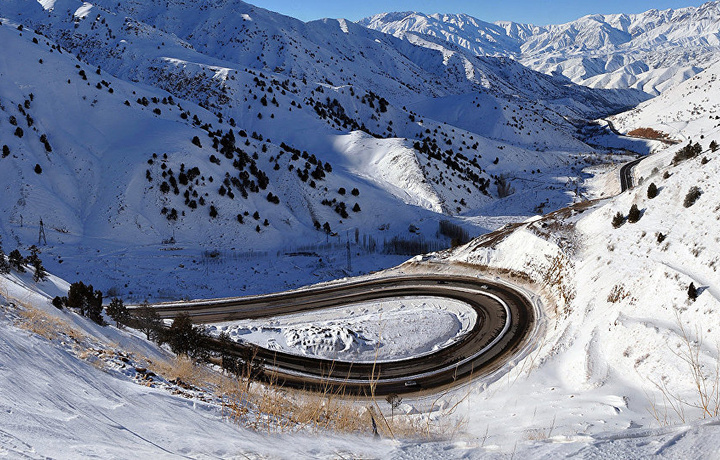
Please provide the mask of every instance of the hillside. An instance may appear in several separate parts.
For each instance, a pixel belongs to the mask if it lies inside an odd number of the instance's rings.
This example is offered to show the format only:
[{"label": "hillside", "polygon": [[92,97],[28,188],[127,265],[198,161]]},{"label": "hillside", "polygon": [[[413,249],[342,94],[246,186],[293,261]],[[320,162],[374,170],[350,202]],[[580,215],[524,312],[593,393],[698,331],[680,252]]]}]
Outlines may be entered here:
[{"label": "hillside", "polygon": [[[509,276],[516,283],[535,289],[546,309],[540,337],[509,369],[440,396],[406,398],[393,417],[421,425],[421,439],[384,437],[371,443],[368,422],[354,435],[326,434],[281,419],[283,428],[272,424],[278,413],[264,415],[251,404],[239,422],[223,401],[192,383],[202,379],[202,373],[145,341],[137,332],[100,327],[75,314],[53,308],[48,299],[67,290],[68,283],[55,277],[33,284],[30,274],[1,276],[0,322],[5,332],[0,341],[3,374],[23,376],[0,387],[0,401],[9,409],[0,411],[3,429],[0,446],[8,456],[41,457],[63,451],[61,457],[123,456],[127,453],[167,456],[237,455],[292,456],[381,456],[385,458],[436,458],[440,455],[471,458],[598,456],[605,458],[712,456],[717,450],[716,415],[720,404],[716,396],[717,349],[711,341],[720,326],[714,313],[720,306],[720,294],[716,281],[719,210],[716,201],[720,162],[717,153],[703,152],[700,156],[670,165],[679,146],[650,158],[661,166],[649,179],[659,184],[659,195],[649,199],[644,185],[616,197],[582,205],[528,222],[502,238],[480,238],[455,251],[415,259],[390,272],[445,272],[508,277],[508,269],[525,272],[527,276]],[[643,209],[640,220],[612,228],[611,219],[616,212],[626,213],[632,203]],[[700,401],[693,373],[706,377],[709,415],[694,405]],[[253,334],[269,337],[293,321],[277,318],[269,328],[252,327]],[[385,317],[381,307],[371,313],[364,309],[368,331]],[[703,191],[690,207],[682,203],[691,183]],[[452,431],[453,437],[425,438],[425,428]],[[695,301],[687,296],[691,281],[697,288]],[[407,323],[417,322],[413,311],[404,311]],[[359,328],[358,319],[349,315],[345,322]],[[270,444],[265,431],[274,433]]]},{"label": "hillside", "polygon": [[698,141],[704,136],[710,136],[720,123],[716,118],[719,106],[715,99],[720,89],[718,78],[720,74],[720,63],[716,63],[701,73],[672,88],[661,95],[640,105],[634,109],[610,118],[618,130],[628,132],[637,129],[651,127],[679,140],[688,141],[692,139]]},{"label": "hillside", "polygon": [[633,88],[655,95],[693,76],[716,61],[720,45],[717,34],[720,23],[720,2],[713,1],[696,8],[691,7],[674,10],[652,10],[639,14],[590,15],[565,24],[541,26],[508,22],[487,23],[464,14],[383,13],[358,21],[362,25],[400,37],[419,36],[430,36],[443,39],[462,47],[477,55],[504,56],[510,57],[539,72],[554,75],[563,75],[575,83],[594,88]]},{"label": "hillside", "polygon": [[[716,124],[717,108],[710,104],[702,115],[688,118],[684,128],[688,139],[700,143],[700,154],[677,156],[687,145],[673,146],[642,161],[634,174],[640,185],[611,199],[598,200],[532,220],[499,238],[477,240],[450,255],[437,258],[434,264],[456,261],[477,266],[479,270],[508,269],[527,274],[538,292],[545,293],[548,318],[545,336],[532,353],[504,378],[476,395],[469,403],[484,410],[470,415],[470,425],[493,417],[493,423],[513,425],[501,436],[522,436],[529,432],[562,437],[578,430],[596,439],[606,436],[627,441],[634,435],[626,429],[645,427],[643,437],[656,447],[650,452],[671,457],[682,456],[679,445],[656,442],[651,427],[680,425],[719,415],[716,340],[720,326],[716,313],[720,305],[719,264],[720,207],[717,202],[720,180],[720,153],[709,148],[710,143],[720,138],[720,129]],[[717,94],[711,68],[696,77],[696,95]],[[664,96],[687,97],[687,83]],[[546,444],[532,454],[564,451]],[[601,451],[598,446],[578,447],[576,451]],[[503,407],[514,407],[512,414],[497,416]],[[637,222],[630,218],[632,205],[638,206]],[[699,452],[709,456],[714,448],[704,447]],[[649,195],[650,184],[656,185],[657,196]],[[675,106],[682,111],[682,99],[675,99]],[[664,126],[650,123],[642,125],[659,129]],[[623,218],[614,225],[613,221],[618,212]],[[691,438],[692,427],[684,430]],[[657,98],[660,106],[668,102]],[[652,102],[643,109],[651,110]]]},{"label": "hillside", "polygon": [[[576,125],[638,100],[637,93],[606,92],[570,85],[531,71],[510,60],[474,57],[440,43],[420,46],[341,21],[321,21],[307,24],[239,2],[233,3],[235,15],[225,15],[219,23],[193,13],[197,4],[172,2],[164,9],[150,2],[90,5],[68,0],[44,4],[12,0],[0,4],[2,38],[9,51],[2,56],[0,144],[7,146],[2,173],[7,193],[0,204],[0,234],[5,242],[24,248],[38,241],[40,219],[46,234],[48,267],[62,276],[77,277],[89,263],[105,288],[129,296],[176,298],[198,289],[208,295],[232,294],[251,286],[257,291],[273,289],[261,277],[268,273],[284,273],[291,287],[309,272],[326,279],[397,263],[403,255],[449,246],[451,237],[438,234],[439,221],[450,219],[477,234],[543,210],[567,205],[583,193],[579,165],[602,161],[602,155],[583,142]],[[262,260],[267,255],[316,254],[319,247],[332,250],[302,264]],[[158,289],[159,277],[171,266],[178,286]],[[232,262],[240,258],[256,259],[258,266],[249,275]],[[354,272],[345,260],[348,239],[355,248]],[[235,27],[245,38],[236,42],[223,39]],[[237,286],[227,281],[238,275],[248,280]],[[467,215],[489,218],[467,220]]]}]

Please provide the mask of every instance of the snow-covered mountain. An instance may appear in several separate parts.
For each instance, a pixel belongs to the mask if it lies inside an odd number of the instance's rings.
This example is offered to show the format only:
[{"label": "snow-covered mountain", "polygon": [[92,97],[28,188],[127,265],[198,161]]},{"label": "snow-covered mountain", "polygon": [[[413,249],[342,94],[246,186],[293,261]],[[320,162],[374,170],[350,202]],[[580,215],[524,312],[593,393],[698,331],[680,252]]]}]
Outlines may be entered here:
[{"label": "snow-covered mountain", "polygon": [[720,2],[714,1],[698,7],[649,11],[639,14],[590,15],[562,25],[538,26],[508,22],[487,23],[463,14],[385,13],[361,20],[359,24],[397,36],[430,36],[446,40],[479,55],[503,56],[512,57],[530,68],[548,74],[563,75],[576,83],[596,88],[635,88],[655,95],[692,76],[716,61],[720,48]]},{"label": "snow-covered mountain", "polygon": [[[568,53],[539,38],[552,36],[572,47],[591,42],[608,56],[641,53],[622,40],[659,33],[642,56],[667,56],[669,64],[699,59],[716,45],[708,34],[705,49],[671,27],[687,17],[676,11],[623,17],[584,18],[583,30],[461,20],[479,29],[472,44],[429,32],[437,27],[427,18],[425,33],[405,32],[398,38],[338,19],[304,23],[234,0],[39,1],[0,1],[0,234],[5,252],[38,243],[45,266],[56,275],[35,282],[31,273],[0,274],[0,455],[22,458],[148,457],[353,457],[406,458],[711,457],[718,453],[720,289],[720,204],[720,91],[717,64],[630,111],[608,118],[619,131],[653,128],[683,142],[642,160],[633,173],[638,186],[620,194],[615,163],[627,160],[584,142],[582,123],[647,99],[639,90],[596,90],[527,69],[501,50],[514,46],[521,60],[527,43],[563,57]],[[310,411],[308,395],[259,387],[253,397],[247,385],[175,357],[136,331],[102,327],[50,302],[80,279],[129,302],[276,291],[396,265],[408,258],[376,249],[386,242],[410,245],[416,254],[452,244],[437,224],[442,220],[478,232],[498,228],[498,232],[449,250],[418,257],[373,277],[418,273],[447,273],[504,280],[527,292],[542,314],[533,340],[497,373],[433,395],[405,396],[401,405],[357,401],[344,406],[337,394],[323,394]],[[273,347],[284,329],[309,348],[349,333],[363,346],[374,347],[371,332],[397,344],[374,357],[433,348],[432,335],[463,334],[462,312],[438,321],[425,307],[397,301],[341,307],[327,314],[335,328],[307,328],[284,317],[230,331]],[[336,433],[322,414],[350,407],[349,436]],[[699,17],[718,5],[683,10],[703,34],[712,27]],[[385,432],[382,419],[407,421],[408,431]],[[369,442],[376,419],[385,438]],[[333,353],[353,353],[356,347],[333,347]],[[617,146],[646,141],[619,137]],[[685,39],[687,56],[673,54]]]},{"label": "snow-covered mountain", "polygon": [[[712,140],[720,139],[716,108],[710,102],[704,115],[687,123],[691,133],[705,132],[700,155],[678,162],[672,160],[683,144],[643,160],[635,174],[644,184],[618,196],[586,203],[529,221],[487,239],[480,238],[454,251],[414,259],[389,273],[448,273],[502,277],[530,289],[544,313],[536,342],[499,373],[438,395],[406,396],[397,410],[379,400],[376,409],[400,424],[405,420],[424,436],[439,436],[429,441],[408,438],[402,431],[373,441],[370,421],[346,434],[329,431],[323,424],[303,423],[276,411],[278,404],[259,404],[269,398],[266,390],[258,397],[244,393],[241,417],[231,409],[237,383],[179,358],[147,341],[140,332],[99,326],[75,313],[54,308],[49,299],[66,292],[69,283],[53,276],[35,284],[30,273],[0,275],[0,370],[8,377],[0,389],[0,449],[8,456],[25,458],[147,455],[197,457],[231,455],[283,457],[322,456],[405,458],[432,459],[440,457],[503,458],[510,456],[553,458],[587,455],[604,458],[710,458],[718,451],[718,350],[714,340],[720,327],[717,244],[720,227],[719,187],[720,153],[707,148]],[[597,186],[616,190],[616,168],[595,168]],[[626,216],[633,204],[641,210],[639,220],[614,226],[611,221],[618,212]],[[308,395],[282,391],[282,401],[293,407],[308,400]],[[335,324],[357,322],[350,307],[335,312]],[[254,327],[254,333],[271,337],[287,319],[276,319],[269,328]],[[411,326],[417,319],[417,309],[404,308],[405,319]],[[385,324],[384,304],[378,304],[374,324]],[[693,186],[702,192],[690,205],[685,199]],[[338,404],[338,396],[319,395],[323,404]],[[698,83],[698,90],[711,92],[710,79]],[[658,184],[656,197],[647,194],[650,182]],[[690,282],[697,288],[689,297]]]},{"label": "snow-covered mountain", "polygon": [[0,56],[2,62],[0,144],[7,146],[2,173],[8,191],[0,204],[0,232],[5,240],[26,246],[37,240],[40,219],[52,232],[55,269],[64,274],[60,260],[69,254],[68,243],[106,253],[173,240],[195,249],[280,250],[356,234],[356,244],[365,236],[383,241],[397,236],[419,240],[436,234],[438,220],[458,215],[530,215],[541,204],[557,208],[577,198],[578,162],[595,161],[593,151],[576,132],[579,124],[644,100],[641,91],[597,91],[532,71],[510,59],[481,57],[442,41],[398,39],[342,20],[327,20],[305,23],[234,0],[216,3],[165,1],[83,3],[75,0],[36,2],[11,0],[0,3],[2,43],[7,51]]},{"label": "snow-covered mountain", "polygon": [[716,98],[720,92],[720,61],[697,75],[666,91],[658,97],[644,103],[629,111],[610,117],[616,128],[623,132],[629,132],[636,129],[651,127],[666,134],[675,139],[687,141],[693,138],[697,140],[708,135],[720,125],[720,121],[712,122],[720,111],[720,101]]}]

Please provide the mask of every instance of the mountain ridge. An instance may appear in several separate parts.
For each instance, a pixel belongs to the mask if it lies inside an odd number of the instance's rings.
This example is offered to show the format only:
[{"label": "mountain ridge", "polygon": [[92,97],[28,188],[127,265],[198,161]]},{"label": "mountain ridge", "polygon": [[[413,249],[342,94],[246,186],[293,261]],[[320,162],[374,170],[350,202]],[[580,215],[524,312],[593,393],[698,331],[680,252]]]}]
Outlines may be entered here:
[{"label": "mountain ridge", "polygon": [[576,83],[598,88],[636,88],[654,96],[675,84],[694,75],[715,61],[720,50],[720,40],[717,33],[720,22],[720,2],[712,1],[697,7],[660,10],[654,9],[638,14],[587,15],[574,21],[557,25],[539,26],[502,21],[488,23],[464,14],[445,14],[403,13],[399,15],[383,13],[360,20],[359,24],[397,36],[415,34],[436,36],[463,47],[476,54],[510,57],[539,72],[564,76]]}]

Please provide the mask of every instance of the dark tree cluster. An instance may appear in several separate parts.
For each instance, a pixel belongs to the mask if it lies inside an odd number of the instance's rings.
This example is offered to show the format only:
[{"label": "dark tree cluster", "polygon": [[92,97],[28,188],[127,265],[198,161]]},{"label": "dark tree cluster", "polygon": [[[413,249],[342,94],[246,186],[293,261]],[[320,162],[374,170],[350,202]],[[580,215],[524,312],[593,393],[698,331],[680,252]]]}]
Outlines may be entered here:
[{"label": "dark tree cluster", "polygon": [[12,251],[6,256],[0,244],[0,274],[9,274],[13,269],[18,273],[24,273],[28,270],[24,267],[29,264],[33,269],[33,279],[36,283],[47,279],[47,273],[39,256],[40,250],[34,244],[29,248],[30,252],[30,256],[24,257],[18,249]]},{"label": "dark tree cluster", "polygon": [[639,221],[642,216],[641,212],[636,204],[633,204],[630,209],[627,219],[627,221],[631,223],[635,223]]},{"label": "dark tree cluster", "polygon": [[650,200],[651,199],[655,198],[658,194],[658,189],[655,183],[651,183],[648,187],[647,192],[647,196]]},{"label": "dark tree cluster", "polygon": [[686,209],[692,206],[702,194],[702,192],[700,188],[696,186],[692,186],[686,195],[685,199],[683,204]]},{"label": "dark tree cluster", "polygon": [[77,311],[80,315],[88,318],[100,325],[106,325],[102,316],[102,301],[103,299],[102,292],[98,290],[94,290],[92,285],[85,285],[82,281],[71,284],[67,297],[54,297],[52,304],[58,308],[66,307]]},{"label": "dark tree cluster", "polygon": [[195,326],[187,313],[180,313],[173,321],[170,327],[162,331],[159,342],[162,344],[168,344],[174,353],[196,359],[202,359],[207,358],[209,351],[206,346],[206,342],[208,335],[204,328]]},{"label": "dark tree cluster", "polygon": [[470,241],[469,233],[461,226],[457,224],[451,222],[447,220],[440,220],[438,227],[438,233],[451,239],[453,246],[458,246],[466,243]]},{"label": "dark tree cluster", "polygon": [[618,228],[624,224],[626,219],[624,215],[620,212],[617,212],[614,216],[612,220],[612,225],[614,228]]},{"label": "dark tree cluster", "polygon": [[693,158],[697,156],[702,152],[702,148],[699,143],[692,144],[690,141],[689,143],[674,155],[672,162],[673,165],[676,165],[682,161]]}]

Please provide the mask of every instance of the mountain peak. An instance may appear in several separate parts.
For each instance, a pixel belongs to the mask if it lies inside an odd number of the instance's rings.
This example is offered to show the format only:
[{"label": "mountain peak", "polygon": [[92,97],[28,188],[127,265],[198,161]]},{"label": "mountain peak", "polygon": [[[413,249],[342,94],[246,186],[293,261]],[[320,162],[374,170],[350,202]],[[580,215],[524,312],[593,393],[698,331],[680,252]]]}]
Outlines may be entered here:
[{"label": "mountain peak", "polygon": [[[428,16],[421,13],[388,13],[364,19],[360,24],[387,33],[402,37],[408,34],[419,34],[440,38],[480,55],[510,57],[535,70],[552,75],[561,74],[576,83],[597,88],[634,88],[655,95],[684,78],[695,74],[693,69],[701,69],[715,61],[720,52],[720,39],[716,33],[720,24],[720,1],[712,1],[697,7],[661,10],[654,9],[638,14],[592,14],[564,24],[541,27],[504,21],[490,24],[468,15],[436,14]],[[688,48],[696,50],[688,54]]]}]

